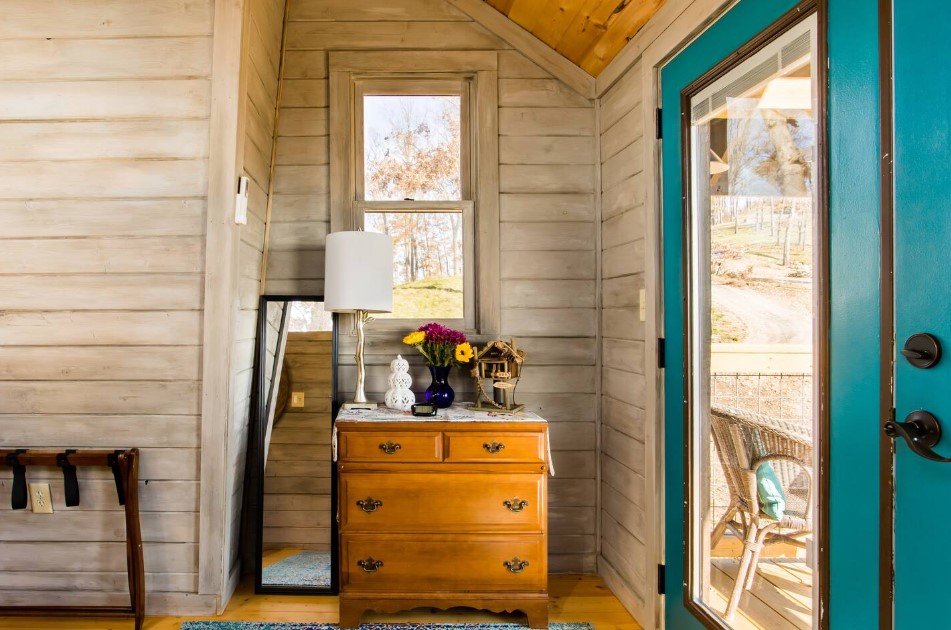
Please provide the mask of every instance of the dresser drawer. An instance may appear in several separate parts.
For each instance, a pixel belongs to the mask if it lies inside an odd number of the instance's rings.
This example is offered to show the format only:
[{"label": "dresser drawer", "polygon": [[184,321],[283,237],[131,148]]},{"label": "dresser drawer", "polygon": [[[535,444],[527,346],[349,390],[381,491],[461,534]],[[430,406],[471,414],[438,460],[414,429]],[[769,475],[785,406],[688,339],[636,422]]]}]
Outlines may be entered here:
[{"label": "dresser drawer", "polygon": [[445,473],[365,473],[351,472],[341,477],[341,531],[498,531],[543,532],[544,476],[539,474]]},{"label": "dresser drawer", "polygon": [[547,551],[543,536],[472,536],[463,538],[443,536],[375,535],[343,534],[341,547],[342,585],[347,591],[398,591],[403,592],[438,591],[544,591],[547,586]]},{"label": "dresser drawer", "polygon": [[546,462],[545,438],[543,433],[521,433],[509,432],[487,433],[450,432],[446,434],[447,448],[446,461],[455,462]]},{"label": "dresser drawer", "polygon": [[438,462],[442,460],[442,434],[438,432],[351,432],[343,431],[339,433],[338,448],[340,461],[363,462]]}]

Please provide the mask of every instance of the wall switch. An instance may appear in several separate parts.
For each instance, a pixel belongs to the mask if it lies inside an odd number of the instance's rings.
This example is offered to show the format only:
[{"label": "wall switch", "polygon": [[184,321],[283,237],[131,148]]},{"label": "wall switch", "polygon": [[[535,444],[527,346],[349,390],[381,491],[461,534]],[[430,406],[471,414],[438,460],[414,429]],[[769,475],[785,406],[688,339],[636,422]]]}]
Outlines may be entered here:
[{"label": "wall switch", "polygon": [[51,488],[49,483],[29,483],[29,490],[32,513],[45,513],[49,514],[53,513],[53,508],[51,494]]},{"label": "wall switch", "polygon": [[646,289],[640,289],[638,294],[639,308],[639,322],[646,322]]},{"label": "wall switch", "polygon": [[305,405],[305,392],[292,392],[291,397],[291,408],[303,408]]},{"label": "wall switch", "polygon": [[238,191],[236,196],[235,217],[235,223],[239,225],[247,225],[247,215],[249,192],[248,194],[249,184],[249,178],[243,176],[239,178]]}]

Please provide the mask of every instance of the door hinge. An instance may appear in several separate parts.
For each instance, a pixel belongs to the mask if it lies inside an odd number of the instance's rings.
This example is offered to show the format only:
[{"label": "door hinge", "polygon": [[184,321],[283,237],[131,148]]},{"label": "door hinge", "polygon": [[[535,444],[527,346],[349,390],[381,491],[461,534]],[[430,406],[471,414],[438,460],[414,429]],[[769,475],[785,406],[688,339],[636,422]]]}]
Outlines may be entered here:
[{"label": "door hinge", "polygon": [[665,343],[665,338],[657,338],[657,367],[661,369],[665,368],[665,356],[666,352]]},{"label": "door hinge", "polygon": [[657,592],[660,596],[665,594],[665,564],[657,564]]},{"label": "door hinge", "polygon": [[662,139],[662,109],[658,107],[655,114],[656,122],[655,139]]}]

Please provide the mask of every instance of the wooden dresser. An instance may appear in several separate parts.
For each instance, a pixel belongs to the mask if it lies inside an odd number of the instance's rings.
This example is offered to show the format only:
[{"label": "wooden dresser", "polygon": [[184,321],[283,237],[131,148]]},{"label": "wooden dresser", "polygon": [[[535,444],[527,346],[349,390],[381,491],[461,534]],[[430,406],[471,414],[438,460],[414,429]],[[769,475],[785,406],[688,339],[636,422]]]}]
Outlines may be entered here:
[{"label": "wooden dresser", "polygon": [[521,610],[527,614],[531,628],[548,627],[547,562],[547,474],[549,470],[547,423],[536,416],[514,419],[455,409],[434,419],[418,419],[387,410],[341,413],[336,422],[340,572],[340,627],[357,628],[363,611],[392,612],[418,607],[446,608],[465,605],[499,612]]}]

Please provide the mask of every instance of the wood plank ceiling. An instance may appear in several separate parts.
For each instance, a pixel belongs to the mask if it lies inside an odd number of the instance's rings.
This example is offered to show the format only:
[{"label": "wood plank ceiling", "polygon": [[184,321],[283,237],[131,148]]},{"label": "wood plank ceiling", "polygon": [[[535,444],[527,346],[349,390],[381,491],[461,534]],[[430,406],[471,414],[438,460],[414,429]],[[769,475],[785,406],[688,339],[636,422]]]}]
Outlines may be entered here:
[{"label": "wood plank ceiling", "polygon": [[483,0],[593,76],[597,76],[656,12],[665,0]]}]

